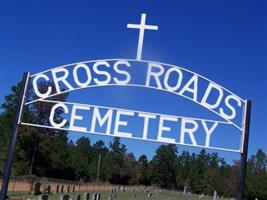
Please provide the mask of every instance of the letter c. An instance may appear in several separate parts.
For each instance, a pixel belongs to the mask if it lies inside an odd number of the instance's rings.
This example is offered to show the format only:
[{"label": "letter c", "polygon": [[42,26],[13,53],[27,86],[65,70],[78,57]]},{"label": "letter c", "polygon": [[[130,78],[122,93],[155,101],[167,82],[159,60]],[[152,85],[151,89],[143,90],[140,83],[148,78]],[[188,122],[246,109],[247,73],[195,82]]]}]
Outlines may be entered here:
[{"label": "letter c", "polygon": [[63,119],[60,123],[56,123],[54,120],[54,118],[55,110],[60,107],[63,108],[64,112],[64,113],[68,113],[69,112],[68,108],[65,104],[61,103],[58,103],[54,105],[51,110],[49,118],[50,124],[55,128],[60,128],[66,124],[67,120],[65,119]]},{"label": "letter c", "polygon": [[41,98],[45,98],[49,96],[50,95],[52,90],[51,86],[48,87],[46,92],[45,93],[41,93],[38,88],[38,84],[37,83],[38,79],[42,78],[46,80],[47,81],[49,81],[49,77],[47,75],[43,74],[38,74],[40,75],[35,76],[33,80],[33,88],[36,95]]}]

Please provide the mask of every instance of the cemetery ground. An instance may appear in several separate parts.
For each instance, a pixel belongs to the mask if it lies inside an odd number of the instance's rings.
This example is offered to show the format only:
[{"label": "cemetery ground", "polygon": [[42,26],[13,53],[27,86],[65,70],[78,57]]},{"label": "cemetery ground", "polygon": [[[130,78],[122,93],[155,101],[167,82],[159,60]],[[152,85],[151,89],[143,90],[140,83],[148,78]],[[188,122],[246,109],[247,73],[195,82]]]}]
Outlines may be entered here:
[{"label": "cemetery ground", "polygon": [[[174,191],[168,191],[152,192],[152,196],[148,198],[148,193],[146,192],[125,192],[121,191],[119,192],[113,193],[113,197],[112,200],[129,200],[133,199],[138,200],[177,200],[181,199],[186,200],[195,200],[199,199],[206,200],[211,200],[214,198],[210,196],[205,196],[201,197],[198,195],[193,194],[184,196],[183,193]],[[10,198],[15,200],[41,200],[40,196],[26,193],[12,192],[8,194]],[[101,191],[90,191],[90,200],[94,198],[92,198],[93,193],[100,193],[101,197],[100,196],[100,200],[109,200],[109,195],[110,193],[106,191],[105,192]],[[68,193],[70,199],[75,200],[79,199],[79,198],[76,197],[80,194],[80,198],[82,200],[84,199],[84,196],[83,196],[85,192],[75,192],[73,193]],[[53,193],[48,195],[48,200],[60,200],[60,196],[64,194],[57,194]],[[230,199],[224,198],[218,198],[221,200],[228,200]],[[116,198],[114,196],[115,194]]]}]

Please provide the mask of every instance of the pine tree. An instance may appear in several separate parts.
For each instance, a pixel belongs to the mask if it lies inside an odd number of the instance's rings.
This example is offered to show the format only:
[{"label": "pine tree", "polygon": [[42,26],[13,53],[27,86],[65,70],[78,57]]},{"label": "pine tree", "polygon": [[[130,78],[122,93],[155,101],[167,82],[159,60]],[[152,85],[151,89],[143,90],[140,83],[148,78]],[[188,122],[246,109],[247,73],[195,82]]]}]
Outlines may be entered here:
[{"label": "pine tree", "polygon": [[151,169],[151,183],[163,188],[172,189],[176,187],[176,177],[177,173],[176,173],[178,165],[177,150],[176,146],[171,144],[167,145],[163,145],[159,147],[156,151],[156,155],[153,158],[150,165]]}]

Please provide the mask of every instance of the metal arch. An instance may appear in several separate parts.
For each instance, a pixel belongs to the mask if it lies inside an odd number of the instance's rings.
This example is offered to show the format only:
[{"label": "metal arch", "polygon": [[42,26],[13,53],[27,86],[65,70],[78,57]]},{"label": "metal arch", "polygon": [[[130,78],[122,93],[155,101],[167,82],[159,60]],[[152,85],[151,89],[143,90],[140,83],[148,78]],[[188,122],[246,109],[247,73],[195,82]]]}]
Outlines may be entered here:
[{"label": "metal arch", "polygon": [[[96,135],[106,136],[110,137],[114,137],[113,135],[105,134],[100,132],[94,131],[95,132],[89,131],[83,131],[71,130],[67,128],[60,128],[44,125],[34,124],[23,122],[20,124],[23,125],[37,127],[52,129],[61,130],[77,132],[84,133],[88,133]],[[225,151],[237,153],[240,153],[240,150],[236,149],[231,149],[216,147],[210,146],[212,147],[208,147],[201,145],[199,145],[195,146],[191,144],[184,144],[177,142],[171,142],[170,144],[180,145],[185,146],[201,148],[211,149],[221,151]],[[164,142],[156,140],[157,139],[146,139],[135,137],[127,137],[125,136],[121,138],[123,138],[136,140],[145,141],[155,142],[160,143],[164,143]]]},{"label": "metal arch", "polygon": [[69,67],[73,65],[90,63],[102,61],[111,61],[124,60],[133,62],[148,63],[154,63],[163,65],[171,67],[175,67],[190,73],[194,75],[196,75],[209,82],[214,84],[215,85],[220,87],[224,90],[237,97],[243,102],[241,103],[245,103],[245,100],[240,97],[231,91],[222,86],[215,82],[199,74],[180,66],[170,64],[156,61],[146,60],[141,60],[122,58],[113,58],[111,59],[101,59],[85,61],[73,63],[56,67],[50,68],[52,69],[42,71],[31,75],[31,77],[33,77],[39,74],[42,74],[50,71],[54,69],[64,68],[65,67]]}]

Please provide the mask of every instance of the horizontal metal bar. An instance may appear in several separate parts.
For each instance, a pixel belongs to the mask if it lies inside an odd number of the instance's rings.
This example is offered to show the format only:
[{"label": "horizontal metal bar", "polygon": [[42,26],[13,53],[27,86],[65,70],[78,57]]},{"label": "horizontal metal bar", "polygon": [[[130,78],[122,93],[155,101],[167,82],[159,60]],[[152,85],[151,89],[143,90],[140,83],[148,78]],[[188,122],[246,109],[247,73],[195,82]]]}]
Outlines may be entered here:
[{"label": "horizontal metal bar", "polygon": [[[70,90],[66,90],[60,93],[58,93],[51,95],[48,97],[47,98],[55,96],[66,93],[72,91],[87,88],[103,87],[112,86],[131,87],[135,87],[148,88],[162,91],[175,94],[176,95],[181,96],[194,102],[198,104],[203,107],[199,102],[195,101],[188,97],[183,95],[163,89],[162,89],[155,87],[148,87],[143,85],[133,84],[122,85],[114,84],[109,84],[107,85],[90,85],[82,88],[78,88]],[[240,127],[229,120],[227,119],[223,119],[226,121],[230,124],[231,124],[235,127],[241,131],[242,131],[242,127],[241,129]],[[40,101],[41,100],[45,100],[42,98],[40,98],[26,103],[25,105],[32,104],[32,103]],[[222,118],[218,113],[211,109],[204,107],[205,108],[212,112],[218,116]]]},{"label": "horizontal metal bar", "polygon": [[43,102],[54,103],[62,103],[72,105],[77,105],[93,107],[101,108],[106,109],[118,110],[123,111],[133,111],[133,112],[146,114],[157,115],[172,117],[176,117],[180,119],[184,118],[185,119],[189,119],[199,121],[204,121],[202,120],[209,122],[216,122],[216,123],[232,125],[231,123],[223,121],[212,120],[201,118],[195,118],[182,116],[176,115],[171,115],[158,113],[142,111],[130,109],[124,109],[113,107],[102,106],[90,104],[86,104],[71,102],[58,101],[52,100],[39,100]]},{"label": "horizontal metal bar", "polygon": [[[31,126],[43,128],[54,129],[68,131],[78,132],[94,134],[95,135],[107,136],[112,137],[116,137],[113,135],[111,135],[99,132],[83,131],[72,130],[67,128],[57,128],[50,126],[34,124],[29,123],[21,122],[21,125]],[[178,145],[187,146],[201,148],[211,149],[213,150],[226,151],[231,152],[240,153],[240,150],[232,149],[223,148],[217,147],[208,147],[201,145],[197,145],[197,146],[190,144],[186,144],[174,142],[173,143],[169,143],[169,144],[173,144]],[[120,137],[122,138],[138,140],[143,141],[148,141],[153,142],[164,143],[164,142],[156,140],[157,139],[146,139],[135,137]]]}]

